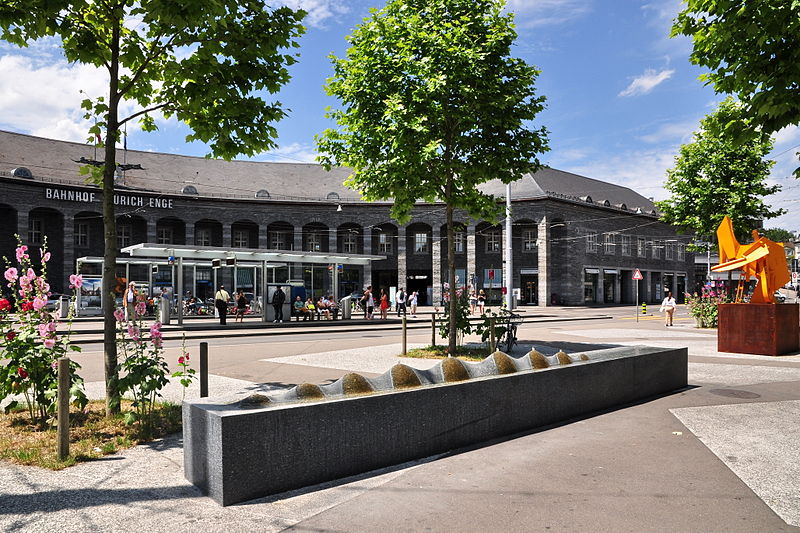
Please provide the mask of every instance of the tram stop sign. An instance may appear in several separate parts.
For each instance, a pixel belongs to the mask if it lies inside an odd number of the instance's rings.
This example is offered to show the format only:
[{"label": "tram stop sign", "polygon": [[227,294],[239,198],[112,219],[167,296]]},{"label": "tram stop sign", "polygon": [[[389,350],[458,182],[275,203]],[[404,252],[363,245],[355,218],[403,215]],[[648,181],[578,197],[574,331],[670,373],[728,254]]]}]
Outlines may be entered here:
[{"label": "tram stop sign", "polygon": [[644,278],[643,277],[639,269],[637,268],[636,268],[632,277],[633,280],[641,280]]}]

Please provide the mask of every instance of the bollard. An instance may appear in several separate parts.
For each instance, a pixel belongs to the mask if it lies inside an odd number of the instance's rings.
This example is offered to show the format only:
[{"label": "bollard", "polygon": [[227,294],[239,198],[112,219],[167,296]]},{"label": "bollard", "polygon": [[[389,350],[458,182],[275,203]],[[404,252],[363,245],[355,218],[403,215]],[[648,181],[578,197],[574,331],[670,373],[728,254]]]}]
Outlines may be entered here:
[{"label": "bollard", "polygon": [[647,313],[647,306],[646,302],[642,302],[642,315],[646,315]]},{"label": "bollard", "polygon": [[200,398],[208,397],[208,342],[200,342]]},{"label": "bollard", "polygon": [[58,449],[58,459],[62,461],[66,459],[69,455],[69,426],[70,428],[69,415],[70,383],[70,359],[66,357],[62,357],[58,359],[57,419]]},{"label": "bollard", "polygon": [[496,349],[495,326],[495,317],[491,315],[490,320],[490,353],[494,353]]},{"label": "bollard", "polygon": [[402,318],[402,355],[407,355],[407,320],[404,315]]},{"label": "bollard", "polygon": [[435,311],[432,315],[431,320],[431,332],[432,336],[431,347],[436,346],[436,315]]}]

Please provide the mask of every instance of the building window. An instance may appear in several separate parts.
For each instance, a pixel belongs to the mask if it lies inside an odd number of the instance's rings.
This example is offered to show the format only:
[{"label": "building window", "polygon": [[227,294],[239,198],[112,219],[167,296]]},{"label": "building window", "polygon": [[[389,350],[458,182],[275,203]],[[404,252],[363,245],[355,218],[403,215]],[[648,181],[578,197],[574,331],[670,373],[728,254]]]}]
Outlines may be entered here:
[{"label": "building window", "polygon": [[211,229],[197,229],[195,235],[195,244],[202,246],[211,246]]},{"label": "building window", "polygon": [[456,253],[464,253],[465,249],[465,234],[462,232],[455,232],[454,236],[455,250]]},{"label": "building window", "polygon": [[662,255],[662,250],[664,246],[663,241],[654,240],[651,245],[652,251],[652,259],[661,259]]},{"label": "building window", "polygon": [[291,249],[287,247],[288,237],[288,231],[271,231],[270,234],[270,248],[274,249],[284,250]]},{"label": "building window", "polygon": [[75,224],[74,243],[75,245],[81,247],[89,247],[89,224],[85,222],[78,222]]},{"label": "building window", "polygon": [[533,229],[525,229],[523,232],[523,252],[535,252],[537,249],[537,230]]},{"label": "building window", "polygon": [[157,244],[174,244],[174,233],[173,228],[169,227],[161,227],[157,229]]},{"label": "building window", "polygon": [[312,232],[305,235],[305,241],[304,248],[306,251],[319,252],[321,251],[321,243],[322,237],[320,233]]},{"label": "building window", "polygon": [[345,233],[342,238],[342,249],[343,253],[357,253],[357,235],[353,233]]},{"label": "building window", "polygon": [[486,252],[500,252],[501,246],[501,233],[498,231],[491,231],[486,234]]},{"label": "building window", "polygon": [[603,244],[604,248],[604,254],[616,254],[616,234],[612,233],[605,233],[603,236],[604,240]]},{"label": "building window", "polygon": [[119,248],[123,248],[127,247],[131,245],[131,226],[128,224],[117,224],[117,239]]},{"label": "building window", "polygon": [[685,245],[681,244],[677,244],[677,260],[680,261],[685,261]]},{"label": "building window", "polygon": [[623,256],[631,256],[631,240],[632,240],[630,235],[621,235],[621,252]]},{"label": "building window", "polygon": [[414,254],[425,254],[430,252],[428,234],[423,232],[415,233],[414,240]]},{"label": "building window", "polygon": [[28,243],[32,245],[41,245],[43,241],[44,224],[42,219],[38,218],[30,218],[28,224]]},{"label": "building window", "polygon": [[637,238],[637,256],[640,257],[646,257],[646,240],[643,238]]},{"label": "building window", "polygon": [[248,248],[250,244],[249,241],[249,231],[244,229],[238,229],[233,231],[233,248]]},{"label": "building window", "polygon": [[379,235],[378,249],[380,253],[392,254],[392,244],[390,236],[386,235],[384,232]]},{"label": "building window", "polygon": [[588,232],[586,239],[586,251],[589,252],[595,253],[599,251],[598,237],[596,232]]},{"label": "building window", "polygon": [[668,260],[673,260],[674,258],[674,246],[676,246],[672,243],[667,243],[665,246],[665,252],[666,256],[665,259]]}]

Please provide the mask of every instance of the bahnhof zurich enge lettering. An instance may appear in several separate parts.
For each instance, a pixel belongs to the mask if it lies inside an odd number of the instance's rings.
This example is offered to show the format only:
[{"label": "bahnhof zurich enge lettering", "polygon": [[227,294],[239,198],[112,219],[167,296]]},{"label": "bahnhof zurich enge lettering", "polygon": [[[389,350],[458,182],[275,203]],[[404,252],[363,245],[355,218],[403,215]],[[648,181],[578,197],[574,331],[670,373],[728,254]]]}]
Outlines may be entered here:
[{"label": "bahnhof zurich enge lettering", "polygon": [[[401,226],[389,216],[390,203],[366,203],[343,185],[348,169],[327,171],[315,164],[215,160],[169,154],[119,150],[118,159],[142,168],[118,172],[115,196],[118,244],[122,248],[142,242],[181,245],[213,246],[221,249],[286,250],[386,256],[368,265],[343,265],[334,277],[326,265],[293,263],[274,269],[269,280],[302,282],[308,291],[343,296],[369,285],[378,288],[402,287],[419,293],[420,304],[438,304],[447,279],[446,225],[444,204],[419,203],[410,222]],[[660,222],[652,201],[625,187],[553,169],[545,169],[512,183],[512,212],[513,286],[519,290],[519,305],[582,305],[588,303],[633,303],[637,297],[632,275],[637,267],[643,274],[638,296],[641,301],[659,302],[667,289],[680,296],[693,285],[693,256],[686,251],[687,236],[677,234],[674,227]],[[16,232],[32,248],[46,240],[52,255],[48,272],[54,291],[65,291],[78,258],[103,256],[102,193],[98,187],[86,184],[78,160],[95,156],[93,146],[0,131],[0,255],[13,258]],[[490,302],[501,298],[505,225],[462,218],[456,232],[456,281],[486,291]],[[185,290],[199,297],[212,296],[212,264],[184,267]],[[132,264],[117,273],[136,281],[152,280],[153,287],[173,284],[174,269],[162,268],[154,275],[147,264]],[[256,280],[251,269],[219,268],[216,281],[251,291]],[[498,181],[487,183],[482,190],[504,198],[506,187]],[[84,274],[100,275],[99,265],[83,264]]]}]

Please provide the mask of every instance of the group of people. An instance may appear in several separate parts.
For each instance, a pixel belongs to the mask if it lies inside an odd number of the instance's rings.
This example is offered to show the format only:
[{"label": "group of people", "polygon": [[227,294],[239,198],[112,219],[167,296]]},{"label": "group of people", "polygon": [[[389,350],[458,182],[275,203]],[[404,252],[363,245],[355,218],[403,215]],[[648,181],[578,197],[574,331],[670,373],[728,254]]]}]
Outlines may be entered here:
[{"label": "group of people", "polygon": [[[225,290],[224,285],[220,285],[215,295],[215,305],[221,325],[225,325],[227,321],[228,306],[231,299],[230,294]],[[248,302],[243,290],[238,289],[234,302],[234,321],[242,322],[247,310]]]},{"label": "group of people", "polygon": [[315,314],[320,318],[333,319],[338,312],[339,308],[338,304],[332,295],[327,296],[323,295],[316,302],[310,297],[303,301],[301,296],[297,295],[293,304],[293,313],[299,322],[301,317],[305,320],[313,319]]},{"label": "group of people", "polygon": [[477,292],[472,289],[469,296],[470,314],[475,315],[483,315],[485,311],[486,299],[486,295],[483,289],[481,289]]},{"label": "group of people", "polygon": [[[387,292],[382,287],[378,296],[374,295],[372,285],[366,287],[364,293],[360,299],[360,304],[364,314],[364,318],[370,320],[374,318],[375,309],[377,306],[381,319],[387,319],[389,310],[391,305]],[[401,286],[395,295],[395,307],[398,318],[402,313],[405,317],[410,310],[411,317],[416,317],[416,313],[418,302],[418,292],[414,291],[410,294],[405,291]]]}]

